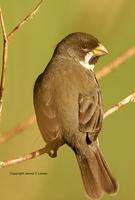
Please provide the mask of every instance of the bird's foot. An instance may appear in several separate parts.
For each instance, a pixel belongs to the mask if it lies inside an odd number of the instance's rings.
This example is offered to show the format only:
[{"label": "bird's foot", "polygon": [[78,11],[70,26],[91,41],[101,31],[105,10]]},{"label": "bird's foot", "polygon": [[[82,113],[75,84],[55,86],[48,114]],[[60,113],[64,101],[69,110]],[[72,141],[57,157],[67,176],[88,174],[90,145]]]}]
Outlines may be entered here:
[{"label": "bird's foot", "polygon": [[50,150],[49,152],[49,156],[53,158],[57,157],[57,151],[53,150]]}]

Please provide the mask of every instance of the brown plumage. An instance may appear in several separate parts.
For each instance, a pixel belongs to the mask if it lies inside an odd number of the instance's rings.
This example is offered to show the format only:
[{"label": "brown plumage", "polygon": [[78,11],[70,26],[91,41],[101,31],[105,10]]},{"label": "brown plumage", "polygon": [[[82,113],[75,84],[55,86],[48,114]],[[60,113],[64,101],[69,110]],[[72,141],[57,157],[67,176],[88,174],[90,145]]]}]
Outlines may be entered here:
[{"label": "brown plumage", "polygon": [[117,183],[113,177],[99,147],[97,136],[101,129],[102,125],[103,117],[102,100],[100,88],[93,71],[84,67],[80,63],[80,61],[84,61],[86,54],[92,53],[93,57],[88,60],[88,65],[95,64],[98,57],[106,53],[104,49],[101,48],[99,54],[99,48],[97,48],[99,44],[98,40],[89,34],[81,33],[73,33],[62,40],[57,46],[51,60],[43,73],[38,78],[35,84],[34,91],[34,103],[38,126],[46,143],[46,148],[48,153],[51,157],[55,157],[57,154],[57,149],[62,145],[66,143],[72,148],[75,153],[81,172],[84,185],[87,195],[93,199],[100,199],[104,191],[110,194],[116,193],[118,188]]}]

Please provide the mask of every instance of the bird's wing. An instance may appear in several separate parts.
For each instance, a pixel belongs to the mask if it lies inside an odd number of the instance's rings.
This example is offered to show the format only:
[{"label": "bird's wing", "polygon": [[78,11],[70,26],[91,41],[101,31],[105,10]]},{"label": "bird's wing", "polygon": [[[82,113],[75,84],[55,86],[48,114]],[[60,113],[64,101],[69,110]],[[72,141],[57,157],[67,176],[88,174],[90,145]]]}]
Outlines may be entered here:
[{"label": "bird's wing", "polygon": [[42,82],[41,84],[41,78],[39,77],[36,82],[34,90],[34,103],[37,120],[39,128],[43,136],[46,141],[51,141],[56,139],[60,134],[61,128],[57,117],[56,108],[53,96],[53,90],[54,89],[50,88],[50,81],[48,77],[46,79],[44,76],[44,83]]},{"label": "bird's wing", "polygon": [[88,133],[86,139],[89,139],[86,141],[90,142],[96,140],[97,137],[99,132],[100,131],[102,126],[103,114],[101,98],[100,90],[97,90],[92,94],[88,96],[87,96],[80,94],[78,99],[79,105],[79,130],[84,133]]}]

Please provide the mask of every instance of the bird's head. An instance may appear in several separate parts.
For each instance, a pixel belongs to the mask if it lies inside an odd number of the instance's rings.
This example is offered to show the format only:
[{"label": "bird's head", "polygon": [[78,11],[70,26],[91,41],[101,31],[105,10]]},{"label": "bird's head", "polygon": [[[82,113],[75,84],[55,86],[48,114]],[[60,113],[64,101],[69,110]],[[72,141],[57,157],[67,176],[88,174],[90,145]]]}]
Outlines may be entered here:
[{"label": "bird's head", "polygon": [[89,34],[85,33],[77,32],[78,33],[73,33],[64,38],[57,46],[55,50],[55,53],[59,55],[65,56],[68,59],[72,60],[81,64],[85,68],[93,70],[94,66],[94,65],[97,61],[99,57],[104,55],[108,53],[107,49],[93,36]]}]

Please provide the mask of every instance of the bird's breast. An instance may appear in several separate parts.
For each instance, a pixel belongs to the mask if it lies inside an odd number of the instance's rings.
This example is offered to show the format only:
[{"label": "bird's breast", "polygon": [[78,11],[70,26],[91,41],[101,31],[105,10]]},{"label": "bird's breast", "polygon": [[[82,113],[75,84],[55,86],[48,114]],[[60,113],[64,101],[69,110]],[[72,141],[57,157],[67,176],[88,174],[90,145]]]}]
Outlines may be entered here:
[{"label": "bird's breast", "polygon": [[88,96],[92,94],[96,89],[98,86],[93,73],[81,69],[81,70],[74,68],[68,68],[68,70],[60,70],[56,73],[55,74],[54,87],[55,85],[54,96],[57,107],[57,110],[62,126],[64,134],[67,133],[73,133],[79,130],[79,122],[78,118],[79,114],[79,106],[78,102],[79,94],[80,94]]}]

